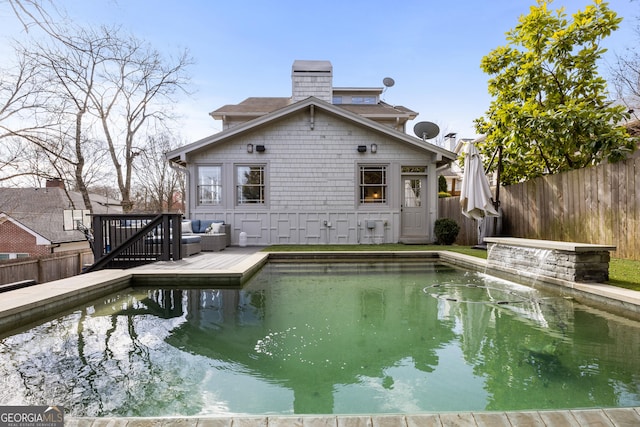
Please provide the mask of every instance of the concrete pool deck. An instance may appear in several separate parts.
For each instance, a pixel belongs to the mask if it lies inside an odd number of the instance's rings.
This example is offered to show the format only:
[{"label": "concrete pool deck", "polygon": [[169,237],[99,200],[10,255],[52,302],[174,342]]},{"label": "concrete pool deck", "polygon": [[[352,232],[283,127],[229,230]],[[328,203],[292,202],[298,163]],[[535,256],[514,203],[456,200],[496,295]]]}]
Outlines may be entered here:
[{"label": "concrete pool deck", "polygon": [[[249,247],[245,248],[231,247],[221,252],[203,253],[175,262],[162,262],[126,270],[105,270],[26,288],[0,293],[0,332],[22,327],[84,302],[128,287],[132,280],[147,282],[169,282],[178,278],[186,279],[216,278],[215,284],[237,285],[257,271],[270,257],[269,253],[259,251],[263,248]],[[251,426],[302,426],[306,427],[325,426],[345,427],[376,426],[398,426],[407,427],[430,426],[640,426],[640,408],[624,408],[578,409],[554,411],[474,412],[403,415],[379,415],[241,416],[190,418],[186,417],[150,418],[84,418],[66,417],[65,426],[125,426],[129,427],[156,426],[199,426],[224,427]],[[348,252],[340,255],[350,259],[383,257],[388,258],[426,257],[439,258],[452,263],[480,270],[485,268],[486,262],[482,259],[453,253],[393,252]],[[640,307],[640,293],[602,284],[577,284],[572,284],[572,289],[582,292],[592,292],[599,298],[620,301],[622,307]],[[295,257],[299,259],[320,259],[337,254],[329,252],[301,252],[296,254],[286,253],[271,253],[273,258]]]}]

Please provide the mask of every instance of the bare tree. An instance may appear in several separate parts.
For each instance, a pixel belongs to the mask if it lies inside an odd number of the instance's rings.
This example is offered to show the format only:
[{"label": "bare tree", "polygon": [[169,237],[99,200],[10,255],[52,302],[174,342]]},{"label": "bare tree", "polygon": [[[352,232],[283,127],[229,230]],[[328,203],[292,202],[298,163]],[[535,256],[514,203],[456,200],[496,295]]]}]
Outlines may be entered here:
[{"label": "bare tree", "polygon": [[7,2],[26,31],[35,26],[52,35],[56,33],[54,21],[42,3],[46,3],[48,7],[56,8],[55,6],[51,1],[29,0],[3,0]]},{"label": "bare tree", "polygon": [[[87,188],[97,176],[105,177],[107,163],[116,180],[125,213],[132,208],[131,191],[134,163],[144,150],[148,132],[154,133],[172,118],[170,113],[175,95],[186,92],[187,77],[185,72],[191,61],[186,50],[176,58],[167,59],[146,43],[121,32],[119,28],[105,27],[86,29],[67,23],[60,25],[48,14],[42,3],[55,7],[45,0],[0,0],[9,4],[26,30],[35,27],[47,33],[46,42],[31,41],[29,45],[21,48],[21,55],[36,66],[35,85],[41,90],[46,103],[38,105],[38,113],[31,117],[34,129],[11,130],[9,134],[18,135],[38,148],[49,161],[51,169],[62,175],[72,174],[76,189],[81,192],[86,206],[90,209],[91,203]],[[106,152],[111,162],[99,161]],[[102,142],[102,147],[96,146],[95,142]]]},{"label": "bare tree", "polygon": [[[101,84],[101,71],[105,63],[109,60],[113,41],[108,35],[96,33],[90,30],[78,29],[76,33],[68,35],[62,32],[56,33],[57,37],[48,43],[34,43],[24,48],[24,54],[39,66],[40,78],[40,85],[47,88],[49,101],[46,107],[46,121],[58,123],[56,136],[50,134],[45,138],[33,138],[29,140],[46,152],[54,163],[62,161],[73,166],[73,176],[76,188],[82,195],[87,210],[92,208],[85,180],[85,169],[87,146],[92,136],[91,121],[92,94],[97,85]],[[67,43],[58,43],[63,38]]]},{"label": "bare tree", "polygon": [[[640,118],[640,51],[636,45],[632,48],[628,48],[624,54],[617,54],[614,65],[610,68],[613,76],[613,84],[616,90],[618,98],[625,104],[631,113],[631,117],[637,120]],[[640,41],[640,18],[638,18],[638,23],[635,29],[636,39],[636,43]]]},{"label": "bare tree", "polygon": [[121,193],[123,210],[126,212],[132,209],[131,190],[134,162],[145,148],[147,130],[162,127],[165,120],[171,118],[168,112],[174,95],[178,92],[187,92],[185,88],[188,79],[185,73],[191,61],[186,51],[173,61],[166,62],[159,52],[134,37],[126,39],[118,39],[115,44],[102,88],[92,92],[93,107],[100,121],[115,170],[118,186]]},{"label": "bare tree", "polygon": [[38,69],[36,64],[27,57],[19,53],[16,57],[15,66],[0,70],[0,170],[3,174],[0,181],[9,181],[13,179],[30,175],[32,171],[22,167],[24,160],[28,158],[25,154],[28,146],[27,141],[22,137],[26,136],[34,138],[46,130],[46,126],[34,124],[34,119],[38,113],[38,109],[45,103],[43,99],[43,92],[39,87],[37,80]]},{"label": "bare tree", "polygon": [[149,137],[145,150],[141,152],[139,165],[135,169],[136,180],[138,184],[135,196],[137,210],[156,213],[165,212],[184,212],[184,197],[186,189],[186,182],[184,174],[172,169],[164,157],[164,153],[176,147],[178,142],[170,134],[164,133],[157,136]]}]

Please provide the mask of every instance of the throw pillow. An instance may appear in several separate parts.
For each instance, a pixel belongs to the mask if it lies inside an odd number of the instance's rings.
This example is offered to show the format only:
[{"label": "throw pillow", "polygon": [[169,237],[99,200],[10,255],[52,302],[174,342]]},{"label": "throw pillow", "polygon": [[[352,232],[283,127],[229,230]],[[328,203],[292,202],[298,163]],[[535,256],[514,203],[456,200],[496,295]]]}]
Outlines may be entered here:
[{"label": "throw pillow", "polygon": [[209,226],[208,233],[209,234],[218,234],[220,233],[220,229],[222,225],[221,223],[213,223]]},{"label": "throw pillow", "polygon": [[181,225],[182,233],[183,235],[192,234],[193,234],[191,222],[190,220],[184,220]]}]

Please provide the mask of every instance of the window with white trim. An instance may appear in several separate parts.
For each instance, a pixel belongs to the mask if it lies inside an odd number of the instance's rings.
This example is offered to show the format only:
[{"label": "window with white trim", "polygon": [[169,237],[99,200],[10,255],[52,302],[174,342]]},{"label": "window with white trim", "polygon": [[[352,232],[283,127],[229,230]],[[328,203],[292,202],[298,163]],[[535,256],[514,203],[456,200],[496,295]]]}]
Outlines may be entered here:
[{"label": "window with white trim", "polygon": [[198,169],[198,180],[197,191],[199,204],[204,205],[218,205],[222,204],[222,166],[200,166]]},{"label": "window with white trim", "polygon": [[387,204],[387,166],[359,166],[359,199],[361,204],[367,204],[371,203],[376,204]]},{"label": "window with white trim", "polygon": [[236,203],[239,205],[254,204],[265,204],[265,166],[261,165],[256,166],[236,166]]},{"label": "window with white trim", "polygon": [[30,254],[26,253],[0,253],[0,260],[4,260],[22,258],[28,258]]}]

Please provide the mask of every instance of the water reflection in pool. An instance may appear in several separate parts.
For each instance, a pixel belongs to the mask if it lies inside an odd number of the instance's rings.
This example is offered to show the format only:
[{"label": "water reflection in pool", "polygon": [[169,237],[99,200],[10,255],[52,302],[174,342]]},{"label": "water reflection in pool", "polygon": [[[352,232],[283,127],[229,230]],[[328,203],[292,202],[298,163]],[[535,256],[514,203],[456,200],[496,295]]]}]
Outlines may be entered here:
[{"label": "water reflection in pool", "polygon": [[269,264],[242,289],[131,289],[0,340],[0,404],[63,404],[75,415],[165,416],[246,413],[396,413],[400,412],[540,409],[640,405],[640,330],[638,322],[610,315],[559,296],[440,264],[402,263]]}]

